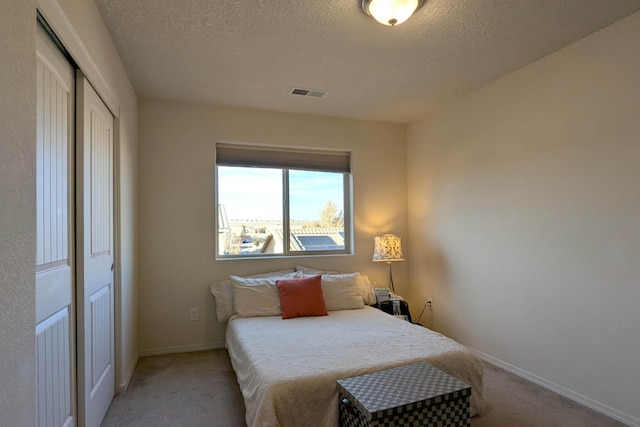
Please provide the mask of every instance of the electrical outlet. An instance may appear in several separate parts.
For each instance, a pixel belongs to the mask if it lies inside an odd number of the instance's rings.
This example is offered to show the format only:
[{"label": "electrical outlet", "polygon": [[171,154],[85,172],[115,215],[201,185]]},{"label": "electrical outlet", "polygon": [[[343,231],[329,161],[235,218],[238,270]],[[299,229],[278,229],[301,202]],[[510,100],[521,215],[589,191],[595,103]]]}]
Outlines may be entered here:
[{"label": "electrical outlet", "polygon": [[427,307],[429,310],[433,310],[433,302],[431,298],[430,297],[427,301]]},{"label": "electrical outlet", "polygon": [[191,308],[190,313],[190,317],[191,321],[195,321],[199,320],[199,312],[198,308]]}]

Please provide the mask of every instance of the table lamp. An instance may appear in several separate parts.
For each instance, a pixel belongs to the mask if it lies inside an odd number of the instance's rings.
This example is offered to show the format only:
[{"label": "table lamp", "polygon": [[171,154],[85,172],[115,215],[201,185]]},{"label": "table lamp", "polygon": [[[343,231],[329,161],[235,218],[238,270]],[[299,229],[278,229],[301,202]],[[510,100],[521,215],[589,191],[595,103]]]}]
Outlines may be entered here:
[{"label": "table lamp", "polygon": [[391,262],[404,261],[404,258],[401,247],[401,241],[400,237],[392,234],[385,234],[381,236],[375,236],[374,241],[374,245],[373,262],[387,262],[388,266],[389,284],[392,293],[395,292],[392,274]]}]

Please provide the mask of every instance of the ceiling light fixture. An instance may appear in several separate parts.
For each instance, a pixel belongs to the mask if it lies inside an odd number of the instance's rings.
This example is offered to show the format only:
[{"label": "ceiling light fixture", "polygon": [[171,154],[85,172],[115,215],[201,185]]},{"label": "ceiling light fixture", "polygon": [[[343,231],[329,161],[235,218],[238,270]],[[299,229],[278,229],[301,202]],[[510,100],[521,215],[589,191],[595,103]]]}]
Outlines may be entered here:
[{"label": "ceiling light fixture", "polygon": [[418,9],[424,4],[424,0],[362,0],[362,7],[365,12],[379,22],[385,25],[394,26],[405,22]]}]

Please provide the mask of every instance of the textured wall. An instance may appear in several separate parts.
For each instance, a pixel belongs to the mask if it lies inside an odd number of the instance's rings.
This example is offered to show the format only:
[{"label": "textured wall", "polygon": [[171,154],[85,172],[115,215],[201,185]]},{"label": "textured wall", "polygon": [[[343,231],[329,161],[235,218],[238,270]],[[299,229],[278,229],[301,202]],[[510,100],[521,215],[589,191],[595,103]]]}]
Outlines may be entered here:
[{"label": "textured wall", "polygon": [[636,41],[640,39],[640,14],[634,15],[462,98],[436,114],[410,126],[408,136],[408,193],[412,259],[410,277],[415,278],[413,292],[417,299],[434,298],[434,310],[428,319],[431,325],[483,353],[514,366],[603,411],[640,426],[639,391],[640,303],[640,128],[640,60]]},{"label": "textured wall", "polygon": [[[343,271],[362,271],[381,283],[386,283],[386,265],[372,262],[374,235],[383,232],[394,232],[407,238],[406,215],[405,144],[406,126],[400,125],[292,114],[144,100],[140,102],[139,113],[140,150],[139,154],[140,270],[140,348],[142,353],[185,350],[222,345],[224,329],[217,324],[213,300],[209,290],[210,281],[224,279],[231,274],[248,274],[295,267],[296,263]],[[216,211],[213,197],[215,190],[215,141],[229,141],[327,148],[353,149],[352,161],[354,186],[355,256],[306,257],[291,259],[236,260],[216,261],[214,249]],[[399,293],[407,286],[408,262],[393,265]],[[201,320],[196,323],[189,320],[190,307],[200,307]]]},{"label": "textured wall", "polygon": [[4,0],[0,9],[0,223],[0,385],[0,426],[34,426],[35,388],[35,239],[36,232],[35,205],[36,113],[35,12],[35,2],[23,0]]}]

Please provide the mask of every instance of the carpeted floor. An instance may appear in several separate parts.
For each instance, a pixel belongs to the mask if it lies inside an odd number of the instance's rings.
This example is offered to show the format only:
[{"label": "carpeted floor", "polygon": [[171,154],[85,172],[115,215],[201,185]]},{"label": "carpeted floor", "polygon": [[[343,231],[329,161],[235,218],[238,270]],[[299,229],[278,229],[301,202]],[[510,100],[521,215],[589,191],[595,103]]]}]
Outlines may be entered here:
[{"label": "carpeted floor", "polygon": [[[226,349],[148,357],[141,358],[135,370],[129,390],[115,398],[103,422],[101,427],[167,427],[171,426],[206,427],[226,427],[245,426],[243,401]],[[611,427],[624,425],[489,364],[485,364],[484,388],[487,407],[484,415],[472,418],[471,427]]]}]

